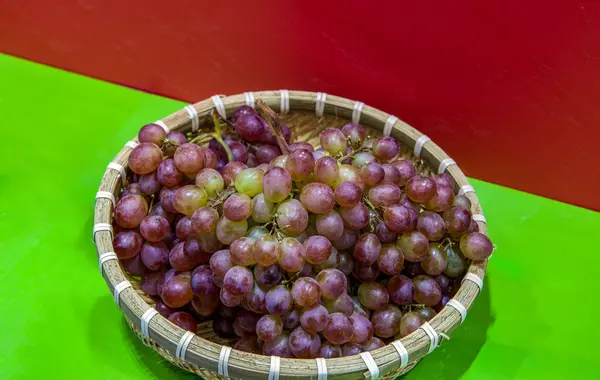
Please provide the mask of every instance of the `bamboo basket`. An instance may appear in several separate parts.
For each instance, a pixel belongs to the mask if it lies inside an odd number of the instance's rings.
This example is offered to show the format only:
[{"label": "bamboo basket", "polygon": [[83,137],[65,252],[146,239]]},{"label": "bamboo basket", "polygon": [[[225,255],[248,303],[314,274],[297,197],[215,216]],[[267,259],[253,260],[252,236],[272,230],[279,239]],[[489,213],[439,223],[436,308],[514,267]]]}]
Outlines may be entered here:
[{"label": "bamboo basket", "polygon": [[[139,280],[125,273],[113,251],[112,238],[112,220],[115,201],[119,197],[123,176],[126,176],[128,156],[137,142],[129,141],[109,165],[102,179],[96,199],[94,221],[94,239],[99,257],[100,270],[119,307],[124,314],[131,328],[145,344],[175,365],[208,379],[342,379],[377,378],[392,379],[412,369],[422,357],[433,351],[463,320],[482,287],[487,261],[472,262],[459,290],[449,304],[428,323],[408,336],[379,349],[359,355],[330,359],[289,359],[252,354],[230,349],[232,342],[216,337],[210,321],[200,324],[197,335],[184,331],[154,311],[152,299],[143,293]],[[216,96],[189,106],[155,123],[166,128],[185,132],[194,129],[211,117],[210,113],[214,108],[222,117],[245,104],[254,106],[255,100],[260,98],[281,115],[282,121],[290,127],[294,139],[310,137],[309,142],[316,146],[319,142],[319,131],[329,127],[340,128],[350,120],[361,123],[373,135],[391,135],[400,141],[405,157],[413,160],[419,172],[430,174],[445,171],[455,180],[455,192],[466,195],[472,202],[471,211],[482,233],[486,233],[486,221],[474,190],[458,166],[430,139],[396,117],[359,102],[322,93],[280,90],[274,91],[251,92],[230,96]]]}]

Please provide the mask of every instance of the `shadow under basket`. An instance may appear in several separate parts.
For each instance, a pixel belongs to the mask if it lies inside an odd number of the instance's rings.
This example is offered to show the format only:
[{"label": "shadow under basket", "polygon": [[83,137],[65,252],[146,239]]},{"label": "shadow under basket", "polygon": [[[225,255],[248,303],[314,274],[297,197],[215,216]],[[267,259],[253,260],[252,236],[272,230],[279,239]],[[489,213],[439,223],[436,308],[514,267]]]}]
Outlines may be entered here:
[{"label": "shadow under basket", "polygon": [[[380,378],[391,379],[412,369],[422,357],[433,351],[463,320],[482,287],[487,261],[472,262],[455,297],[433,319],[411,334],[382,348],[359,355],[329,359],[290,359],[253,354],[231,349],[232,342],[216,337],[210,321],[199,325],[197,334],[190,333],[173,324],[153,309],[153,300],[141,290],[140,281],[126,273],[114,253],[112,224],[114,201],[118,199],[130,152],[137,143],[129,141],[109,165],[102,179],[96,201],[94,221],[94,239],[98,252],[101,272],[117,303],[127,319],[131,328],[143,342],[175,365],[208,379],[234,378],[239,379],[334,379]],[[232,96],[215,96],[185,108],[155,123],[167,129],[187,132],[210,120],[210,113],[214,108],[223,118],[241,105],[255,106],[255,99],[261,99],[280,114],[282,122],[288,125],[292,132],[292,141],[308,138],[313,147],[319,145],[319,131],[329,127],[340,128],[350,121],[358,122],[368,129],[370,136],[390,135],[400,140],[404,157],[414,162],[418,172],[426,174],[448,173],[455,181],[455,192],[466,195],[472,203],[471,211],[481,233],[486,233],[486,221],[473,188],[457,165],[430,139],[396,117],[359,102],[321,93],[282,90],[246,93]]]}]

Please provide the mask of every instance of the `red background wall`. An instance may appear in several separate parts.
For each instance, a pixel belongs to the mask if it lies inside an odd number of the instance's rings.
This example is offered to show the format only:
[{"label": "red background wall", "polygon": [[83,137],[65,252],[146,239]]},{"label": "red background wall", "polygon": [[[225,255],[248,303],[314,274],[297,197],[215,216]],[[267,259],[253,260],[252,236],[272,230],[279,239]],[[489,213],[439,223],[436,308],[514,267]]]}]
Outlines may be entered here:
[{"label": "red background wall", "polygon": [[360,100],[398,116],[435,139],[459,164],[468,175],[600,211],[598,191],[600,168],[594,161],[600,123],[600,2],[579,0],[481,2],[476,0],[368,2],[288,1],[216,2],[181,0],[159,1],[106,1],[50,2],[1,0],[0,5],[0,51],[105,80],[192,102],[217,93],[283,88],[321,91]]}]

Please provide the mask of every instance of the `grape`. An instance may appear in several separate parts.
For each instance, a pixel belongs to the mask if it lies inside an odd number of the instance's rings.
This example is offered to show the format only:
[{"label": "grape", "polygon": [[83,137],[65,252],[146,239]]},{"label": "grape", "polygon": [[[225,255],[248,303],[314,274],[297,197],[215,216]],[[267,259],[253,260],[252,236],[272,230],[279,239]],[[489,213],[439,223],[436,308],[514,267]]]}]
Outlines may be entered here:
[{"label": "grape", "polygon": [[259,264],[263,266],[269,266],[277,262],[279,255],[279,243],[275,237],[270,235],[265,235],[256,240],[253,246],[252,250],[255,261]]},{"label": "grape", "polygon": [[405,337],[417,330],[420,326],[426,322],[426,319],[417,312],[413,311],[403,315],[400,320],[399,328],[399,332],[401,337]]},{"label": "grape", "polygon": [[467,233],[475,232],[479,232],[479,227],[477,222],[472,219],[468,229],[465,231],[465,235]]},{"label": "grape", "polygon": [[381,269],[381,271],[389,275],[394,275],[399,274],[403,267],[404,263],[404,256],[402,252],[396,245],[392,244],[387,244],[382,246],[381,251],[377,260],[379,268]]},{"label": "grape", "polygon": [[358,169],[350,165],[343,164],[339,166],[339,180],[338,180],[340,184],[344,182],[350,182],[354,183],[360,187],[361,193],[364,189],[364,184],[360,176]]},{"label": "grape", "polygon": [[364,282],[359,286],[358,293],[358,298],[361,304],[366,307],[372,310],[379,310],[383,308],[388,304],[389,300],[389,295],[386,288],[381,284],[374,282]]},{"label": "grape", "polygon": [[189,276],[185,276],[180,274],[175,276],[167,282],[164,285],[160,294],[162,299],[168,307],[178,308],[183,306],[193,300],[194,294],[191,288]]},{"label": "grape", "polygon": [[200,171],[196,176],[195,182],[196,186],[204,189],[207,193],[209,197],[215,197],[218,191],[224,190],[225,183],[223,178],[219,172],[214,169],[210,168],[205,168]]},{"label": "grape", "polygon": [[157,283],[159,279],[164,273],[164,271],[158,271],[156,272],[150,272],[146,274],[142,277],[141,289],[149,295],[154,296],[158,295],[157,287]]},{"label": "grape", "polygon": [[186,312],[178,311],[171,314],[168,318],[172,323],[183,329],[191,332],[195,334],[197,333],[197,322],[195,318],[190,314]]},{"label": "grape", "polygon": [[208,196],[205,190],[193,185],[186,185],[178,188],[174,195],[173,202],[174,208],[179,212],[185,215],[190,216],[199,208],[206,205]]},{"label": "grape", "polygon": [[454,188],[454,181],[450,175],[446,173],[442,173],[437,175],[432,177],[432,178],[436,184],[436,187],[445,187],[450,188],[453,192]]},{"label": "grape", "polygon": [[258,338],[264,341],[271,341],[278,337],[282,333],[283,329],[283,325],[280,317],[273,315],[264,315],[258,320],[256,328]]},{"label": "grape", "polygon": [[405,187],[406,193],[409,199],[415,202],[421,203],[425,203],[431,199],[435,195],[436,191],[436,186],[434,181],[430,177],[417,174],[409,179]]},{"label": "grape", "polygon": [[405,186],[409,179],[416,175],[416,170],[414,165],[411,161],[405,160],[398,160],[390,163],[397,168],[400,175],[397,185],[401,186]]},{"label": "grape", "polygon": [[200,245],[199,241],[193,238],[185,240],[184,247],[184,252],[185,256],[192,260],[196,265],[201,264],[208,264],[210,258],[212,253],[216,251],[208,252],[203,251]]},{"label": "grape", "polygon": [[294,152],[294,151],[303,149],[305,150],[309,150],[307,151],[312,152],[314,151],[314,147],[309,143],[300,141],[301,142],[296,142],[292,144],[288,145],[290,146],[288,147],[290,152]]},{"label": "grape", "polygon": [[327,260],[321,264],[315,265],[315,269],[318,271],[326,269],[331,269],[336,268],[339,266],[340,260],[339,252],[333,246],[331,252],[331,253]]},{"label": "grape", "polygon": [[350,248],[354,246],[355,243],[358,238],[358,233],[355,231],[351,229],[344,229],[341,238],[333,242],[334,245],[336,249],[341,250],[345,250]]},{"label": "grape", "polygon": [[204,166],[205,168],[216,169],[218,161],[218,158],[216,152],[211,149],[204,147],[200,147],[200,148],[204,155]]},{"label": "grape", "polygon": [[414,296],[414,300],[418,303],[424,304],[428,306],[435,306],[441,300],[442,294],[441,289],[438,283],[432,278],[428,276],[422,275],[414,277],[413,282],[415,290]]},{"label": "grape", "polygon": [[305,249],[306,262],[307,261],[312,264],[320,264],[324,262],[328,259],[332,252],[332,246],[329,240],[322,236],[316,235],[310,237],[304,241],[303,245]]},{"label": "grape", "polygon": [[225,186],[233,185],[238,174],[244,170],[248,168],[248,166],[238,161],[233,161],[235,162],[228,163],[222,168],[221,173]]},{"label": "grape", "polygon": [[178,146],[185,144],[187,140],[186,136],[181,132],[177,131],[171,131],[165,136],[169,143],[165,150],[165,155],[170,157],[174,156],[176,150]]},{"label": "grape", "polygon": [[232,295],[237,296],[242,296],[248,293],[251,289],[253,285],[253,277],[252,272],[248,269],[242,266],[234,266],[228,270],[224,277],[223,284],[223,289]]},{"label": "grape", "polygon": [[245,140],[251,142],[256,142],[260,140],[266,131],[263,120],[258,116],[254,113],[250,113],[249,111],[240,111],[240,114],[235,117],[236,118],[231,120],[234,124],[236,133]]},{"label": "grape", "polygon": [[140,191],[147,195],[152,195],[158,192],[161,188],[161,184],[157,178],[157,173],[156,171],[146,174],[140,176],[138,184]]},{"label": "grape", "polygon": [[281,155],[273,159],[269,164],[269,168],[278,167],[285,169],[286,164],[288,156],[289,155]]},{"label": "grape", "polygon": [[157,292],[159,296],[161,296],[164,285],[174,277],[178,272],[174,269],[172,268],[163,273],[159,278],[156,284]]},{"label": "grape", "polygon": [[357,355],[362,352],[363,352],[362,346],[360,344],[356,343],[347,343],[342,346],[343,357],[348,356]]},{"label": "grape", "polygon": [[444,249],[437,243],[431,243],[429,249],[429,253],[425,260],[421,261],[421,265],[426,274],[432,276],[436,276],[442,273],[446,269],[447,263],[447,255]]},{"label": "grape", "polygon": [[[364,166],[370,163],[376,162],[376,159],[371,153],[367,152],[360,152],[355,154],[351,161],[351,165],[358,169],[360,169]],[[360,175],[360,170],[359,173]],[[362,175],[361,178],[362,180]]]},{"label": "grape", "polygon": [[369,282],[374,281],[379,276],[380,272],[379,266],[375,263],[370,266],[366,266],[355,264],[352,274],[358,280],[362,282]]},{"label": "grape", "polygon": [[146,216],[142,221],[140,225],[140,233],[147,241],[152,242],[157,242],[161,241],[166,238],[170,231],[169,222],[164,218],[160,216]]},{"label": "grape", "polygon": [[254,239],[246,237],[240,237],[231,243],[229,248],[231,257],[231,260],[234,265],[247,266],[256,264],[253,252],[253,248],[255,241]]},{"label": "grape", "polygon": [[377,159],[382,161],[386,161],[390,160],[399,154],[400,150],[400,145],[398,141],[392,137],[388,136],[377,139],[374,143],[372,148],[373,154]]},{"label": "grape", "polygon": [[175,269],[179,271],[186,271],[192,269],[198,264],[184,254],[184,248],[185,242],[180,242],[174,246],[171,250],[169,254],[169,264]]},{"label": "grape", "polygon": [[389,183],[385,183],[374,187],[370,189],[368,193],[368,197],[371,202],[374,206],[391,206],[396,204],[400,202],[401,196],[401,191],[399,187],[394,184]]},{"label": "grape", "polygon": [[460,276],[466,272],[466,264],[464,259],[459,250],[457,245],[453,244],[445,247],[447,258],[447,265],[444,271],[445,274],[450,277],[455,278]]},{"label": "grape", "polygon": [[160,216],[164,217],[170,223],[172,223],[174,219],[175,215],[166,211],[161,204],[162,203],[154,203],[153,208],[149,211],[149,215],[153,215]]},{"label": "grape", "polygon": [[481,233],[477,232],[471,232],[462,236],[460,240],[460,248],[466,257],[472,260],[484,260],[488,258],[492,253],[494,249],[493,245],[489,238],[485,235]]},{"label": "grape", "polygon": [[323,332],[324,337],[331,343],[336,344],[343,344],[349,341],[353,334],[353,325],[350,319],[345,315],[341,313],[334,313],[329,315],[329,320]]},{"label": "grape", "polygon": [[326,343],[323,343],[319,352],[318,357],[325,358],[331,358],[342,357],[342,351],[341,346],[337,345],[333,345],[328,342],[324,342]]},{"label": "grape", "polygon": [[161,301],[163,300],[159,300],[154,307],[157,310],[159,314],[166,318],[170,317],[169,316],[175,312],[176,311],[167,306]]},{"label": "grape", "polygon": [[[255,167],[259,164],[258,163],[254,154],[250,153],[248,156],[248,160],[246,161],[246,165],[250,168],[257,168]],[[224,166],[227,162],[226,161],[220,166]]]},{"label": "grape", "polygon": [[223,244],[219,241],[215,232],[210,232],[208,233],[204,233],[197,236],[198,243],[201,250],[208,253],[213,253],[221,249]]},{"label": "grape", "polygon": [[166,245],[162,242],[153,243],[147,242],[143,244],[140,254],[140,257],[144,265],[149,269],[155,271],[165,267],[168,263],[169,255],[169,251]]},{"label": "grape", "polygon": [[358,239],[354,248],[353,255],[355,262],[359,263],[363,265],[369,266],[375,263],[379,256],[382,247],[381,243],[375,234],[371,233],[363,233]]},{"label": "grape", "polygon": [[405,264],[404,274],[408,277],[413,278],[418,275],[425,274],[425,273],[420,264],[420,262],[410,262],[406,261]]},{"label": "grape", "polygon": [[345,208],[351,208],[360,203],[362,195],[362,191],[357,183],[351,182],[342,182],[336,187],[334,194],[336,202],[341,206]]},{"label": "grape", "polygon": [[289,345],[289,334],[283,334],[270,341],[265,342],[263,346],[262,353],[263,355],[272,356],[278,356],[284,358],[292,358],[293,356],[292,352]]},{"label": "grape", "polygon": [[302,181],[307,179],[312,173],[314,168],[315,160],[310,150],[304,149],[299,149],[290,153],[286,161],[286,168],[289,173],[294,181]]},{"label": "grape", "polygon": [[369,210],[365,205],[361,203],[357,203],[356,205],[350,208],[341,208],[339,212],[343,220],[346,227],[352,229],[359,230],[367,227],[369,222]]},{"label": "grape", "polygon": [[166,212],[173,213],[177,213],[177,211],[174,207],[174,197],[176,190],[177,189],[172,189],[164,187],[163,187],[160,192],[159,196],[161,205]]},{"label": "grape", "polygon": [[318,273],[315,279],[319,284],[321,288],[322,292],[322,297],[329,299],[336,299],[345,292],[347,285],[347,280],[344,274],[340,270],[336,269],[325,269]]},{"label": "grape", "polygon": [[328,156],[324,156],[315,161],[315,166],[314,171],[315,179],[319,182],[323,183],[333,188],[338,185],[339,171],[339,167],[337,161],[333,158]]},{"label": "grape", "polygon": [[306,185],[302,188],[299,199],[305,208],[312,213],[323,214],[330,212],[333,208],[335,204],[335,199],[333,190],[328,186],[324,184],[315,182]]},{"label": "grape", "polygon": [[240,310],[237,315],[237,319],[241,328],[250,333],[256,334],[256,325],[261,316],[258,314],[251,311],[245,310]]},{"label": "grape", "polygon": [[356,123],[349,123],[344,125],[341,130],[343,134],[347,137],[351,144],[356,146],[361,143],[365,140],[367,136],[366,132],[363,127]]},{"label": "grape", "polygon": [[195,295],[201,297],[209,296],[214,294],[218,294],[219,289],[213,281],[213,276],[214,274],[209,265],[200,265],[192,272],[191,283],[190,282],[191,288]]},{"label": "grape", "polygon": [[382,166],[375,162],[371,162],[361,167],[359,172],[360,176],[364,183],[368,186],[375,186],[379,184],[383,181],[385,176],[385,172]]},{"label": "grape", "polygon": [[273,203],[278,203],[284,201],[288,196],[292,189],[292,178],[286,169],[277,166],[269,169],[265,174],[262,180],[263,191],[265,199]]},{"label": "grape", "polygon": [[205,156],[203,151],[197,144],[193,143],[185,143],[177,148],[174,155],[174,162],[178,169],[182,172],[188,174],[195,174],[204,168],[204,162]]},{"label": "grape", "polygon": [[246,352],[251,353],[259,353],[260,351],[256,337],[252,336],[250,337],[246,337],[242,338],[236,342],[233,348],[237,350]]},{"label": "grape", "polygon": [[299,241],[294,238],[285,238],[280,242],[279,247],[280,256],[278,262],[281,268],[289,272],[296,272],[301,270],[304,264],[306,255],[305,254],[305,248]]},{"label": "grape", "polygon": [[406,260],[413,262],[419,262],[424,260],[427,256],[429,249],[429,242],[426,236],[421,233],[417,231],[413,231],[404,233],[398,238],[397,245],[401,248]]},{"label": "grape", "polygon": [[349,254],[345,252],[340,252],[339,255],[339,262],[338,269],[344,273],[345,275],[349,275],[351,274],[354,267],[354,262],[350,254]]},{"label": "grape", "polygon": [[352,315],[354,311],[354,306],[352,298],[348,294],[344,292],[342,295],[334,299],[329,299],[323,298],[322,303],[330,313],[335,313],[337,312],[342,313],[348,316]]},{"label": "grape", "polygon": [[173,188],[181,185],[185,178],[185,174],[179,170],[175,164],[174,160],[172,158],[168,158],[161,162],[158,167],[156,173],[157,179],[161,185],[169,188]]},{"label": "grape", "polygon": [[280,279],[281,281],[282,274],[278,266],[274,265],[266,266],[256,265],[253,270],[256,282],[267,287],[271,287],[279,283]]},{"label": "grape", "polygon": [[311,307],[317,304],[321,297],[321,289],[319,283],[315,280],[309,277],[301,277],[296,280],[293,285],[291,293],[294,301],[298,306],[305,307]]},{"label": "grape", "polygon": [[220,303],[219,290],[215,286],[215,291],[207,295],[199,296],[194,296],[191,302],[193,309],[197,313],[201,316],[206,317],[211,316],[217,309]]},{"label": "grape", "polygon": [[468,197],[465,196],[467,195],[456,195],[454,199],[453,206],[456,206],[461,207],[467,210],[471,210],[471,202]]},{"label": "grape", "polygon": [[289,344],[291,351],[296,358],[307,359],[316,358],[321,347],[321,340],[319,335],[310,333],[306,331],[301,327],[297,327],[290,333],[289,340]]},{"label": "grape", "polygon": [[113,248],[119,259],[129,259],[134,257],[139,254],[142,248],[143,240],[140,234],[132,230],[127,231],[123,231],[116,234],[113,240]]},{"label": "grape", "polygon": [[253,197],[263,191],[263,187],[262,183],[264,175],[264,173],[262,170],[254,168],[243,169],[236,177],[235,180],[235,187],[238,192]]},{"label": "grape", "polygon": [[276,146],[266,144],[259,147],[255,155],[257,160],[261,164],[268,164],[275,158],[281,155],[281,150]]},{"label": "grape", "polygon": [[116,223],[123,228],[135,228],[139,226],[148,212],[148,205],[146,201],[142,196],[131,194],[123,197],[119,200],[115,208],[114,217]]},{"label": "grape", "polygon": [[301,203],[301,202],[295,199],[289,199],[278,206],[276,220],[279,228],[282,232],[288,235],[298,235],[304,231],[308,225],[308,213]]},{"label": "grape", "polygon": [[150,143],[141,143],[132,150],[128,159],[128,166],[135,174],[146,174],[156,171],[163,158],[162,152],[156,144]]},{"label": "grape", "polygon": [[425,203],[425,207],[429,209],[437,212],[441,212],[446,210],[453,206],[454,198],[454,189],[449,187],[443,186],[445,187],[437,187],[434,196]]},{"label": "grape", "polygon": [[214,331],[216,335],[223,338],[228,339],[232,338],[236,336],[233,327],[231,319],[222,318],[218,318],[213,320],[213,324],[212,326]]},{"label": "grape", "polygon": [[386,208],[383,215],[384,222],[386,226],[389,230],[394,232],[399,233],[405,232],[410,230],[412,226],[412,221],[409,209],[400,205],[396,205]]},{"label": "grape", "polygon": [[326,308],[321,305],[316,305],[316,306],[309,308],[304,309],[300,316],[300,322],[305,331],[312,333],[316,333],[322,331],[327,326],[329,314]]},{"label": "grape", "polygon": [[300,324],[299,320],[300,316],[300,312],[297,308],[291,310],[287,313],[282,316],[282,319],[284,326],[285,329],[293,329],[299,326]]},{"label": "grape", "polygon": [[436,312],[441,312],[441,310],[445,307],[447,303],[450,299],[451,298],[445,295],[442,295],[440,302],[433,307]]},{"label": "grape", "polygon": [[240,237],[244,236],[248,228],[248,224],[246,220],[241,221],[237,222],[232,221],[223,216],[217,222],[215,230],[218,240],[222,243],[226,245],[231,244],[235,240]]},{"label": "grape", "polygon": [[271,235],[268,229],[263,226],[258,225],[251,228],[247,231],[246,236],[254,239],[257,240],[263,236],[267,235]]},{"label": "grape", "polygon": [[417,310],[416,311],[416,312],[427,321],[429,321],[437,314],[435,310],[431,307],[425,307]]},{"label": "grape", "polygon": [[395,232],[391,231],[386,227],[385,223],[381,222],[383,223],[378,223],[375,229],[375,232],[378,238],[382,243],[387,244],[395,243],[397,239],[397,235]]},{"label": "grape", "polygon": [[320,138],[320,143],[323,149],[332,155],[335,155],[346,150],[347,144],[346,140],[346,136],[339,130],[335,128],[327,128],[321,133]]},{"label": "grape", "polygon": [[413,283],[411,279],[403,275],[397,275],[390,278],[388,283],[387,288],[391,301],[399,305],[405,305],[411,303],[413,299],[414,295],[414,287]]},{"label": "grape", "polygon": [[260,285],[256,280],[252,288],[245,296],[242,302],[242,306],[245,308],[262,315],[267,313],[266,304],[266,295],[268,288]]},{"label": "grape", "polygon": [[390,183],[398,185],[402,179],[399,171],[394,164],[383,164],[381,165],[383,169],[385,174],[384,176],[383,183]]},{"label": "grape", "polygon": [[368,341],[362,345],[362,350],[366,352],[368,351],[372,351],[385,346],[385,343],[378,338],[377,337],[373,337]]},{"label": "grape", "polygon": [[252,218],[255,222],[262,223],[266,223],[271,220],[275,208],[274,204],[266,200],[263,193],[260,193],[253,198],[251,202],[251,214]]},{"label": "grape", "polygon": [[431,241],[438,241],[442,239],[446,232],[445,224],[443,218],[438,214],[434,212],[430,211],[425,211],[418,215],[417,222],[417,230],[425,236]]},{"label": "grape", "polygon": [[176,235],[179,240],[186,240],[194,235],[194,231],[193,231],[191,223],[191,219],[187,217],[182,217],[177,221],[176,228]]},{"label": "grape", "polygon": [[441,274],[434,277],[441,289],[443,294],[449,293],[452,280],[447,276],[443,274]]},{"label": "grape", "polygon": [[373,336],[374,328],[372,322],[366,317],[355,312],[350,316],[350,320],[352,324],[354,333],[350,341],[352,343],[356,343],[361,344],[365,343],[370,340]]},{"label": "grape", "polygon": [[163,139],[166,137],[166,133],[163,128],[156,124],[147,124],[142,127],[138,133],[138,139],[140,143],[152,143],[160,147],[163,143]]},{"label": "grape", "polygon": [[443,219],[445,223],[448,232],[452,237],[457,237],[464,233],[469,228],[471,221],[471,213],[467,210],[461,207],[454,206],[444,211],[443,215]]},{"label": "grape", "polygon": [[377,336],[384,338],[389,338],[393,336],[398,333],[399,326],[402,313],[398,307],[389,303],[385,308],[374,312],[371,318],[372,323],[374,332]]},{"label": "grape", "polygon": [[214,232],[219,216],[217,211],[209,207],[200,207],[193,213],[190,219],[192,229],[194,233],[203,233]]},{"label": "grape", "polygon": [[130,184],[123,188],[123,193],[122,191],[121,197],[124,197],[128,195],[137,195],[141,196],[145,198],[145,195],[141,190],[138,183],[130,183]]},{"label": "grape", "polygon": [[238,295],[240,296],[233,295],[225,290],[226,289],[222,288],[220,290],[220,300],[222,304],[228,307],[233,307],[237,306],[241,303],[243,299],[243,295]]},{"label": "grape", "polygon": [[228,219],[232,221],[237,222],[247,219],[252,213],[252,206],[253,200],[248,196],[244,194],[231,194],[227,199],[223,205],[223,215]]},{"label": "grape", "polygon": [[269,290],[266,294],[265,299],[265,305],[267,310],[270,314],[279,315],[281,316],[291,310],[293,306],[293,301],[291,293],[285,286],[281,285],[277,285]]},{"label": "grape", "polygon": [[249,155],[245,145],[240,142],[236,141],[231,141],[233,142],[228,143],[228,145],[232,153],[232,154],[234,161],[238,161],[244,163],[248,162]]},{"label": "grape", "polygon": [[340,215],[335,211],[333,210],[327,213],[318,215],[316,219],[316,227],[317,233],[327,238],[328,240],[333,241],[340,239],[342,236],[344,228],[343,220]]},{"label": "grape", "polygon": [[301,269],[299,271],[295,272],[288,272],[289,277],[290,276],[303,277],[310,277],[312,276],[312,272],[313,266],[309,263],[305,262]]}]

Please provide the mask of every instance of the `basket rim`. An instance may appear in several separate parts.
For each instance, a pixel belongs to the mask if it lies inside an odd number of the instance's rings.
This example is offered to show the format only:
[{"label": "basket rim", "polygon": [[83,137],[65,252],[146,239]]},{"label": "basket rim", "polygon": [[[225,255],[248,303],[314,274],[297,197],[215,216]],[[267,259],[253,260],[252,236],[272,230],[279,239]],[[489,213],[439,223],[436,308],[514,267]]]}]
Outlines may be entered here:
[{"label": "basket rim", "polygon": [[[242,105],[254,105],[254,99],[262,99],[276,111],[315,111],[315,119],[322,113],[355,121],[379,131],[387,130],[404,145],[413,148],[418,140],[427,140],[422,147],[421,158],[432,168],[444,166],[443,170],[454,179],[455,189],[470,189],[464,194],[471,200],[472,206],[470,212],[481,215],[477,221],[480,231],[487,235],[487,225],[476,194],[465,175],[440,147],[416,129],[394,116],[360,102],[332,95],[307,91],[278,90],[245,93],[228,96],[214,96],[192,105],[198,118],[206,117],[213,109],[227,113]],[[100,270],[111,292],[116,293],[118,306],[133,325],[140,326],[142,314],[152,307],[135,291],[130,287],[115,292],[115,287],[129,279],[117,260],[101,261]],[[229,377],[266,377],[270,374],[271,357],[243,352],[233,349],[228,361]],[[187,347],[182,363],[195,365],[216,373],[222,345],[195,335]],[[176,357],[176,348],[186,332],[160,315],[155,315],[147,325],[149,337]],[[364,378],[370,378],[370,371],[360,355],[339,358],[325,359],[328,375],[343,378],[361,372]],[[432,340],[424,330],[420,328],[398,341],[405,347],[409,356],[409,363],[419,360],[429,353]],[[286,377],[296,377],[317,376],[317,362],[313,359],[280,358],[280,375]],[[400,368],[400,356],[392,343],[370,352],[379,370],[381,376]],[[462,322],[462,316],[454,307],[445,306],[429,323],[438,334],[448,334]],[[158,121],[172,130],[188,130],[192,123],[191,113],[184,108]],[[107,223],[111,226],[114,206],[111,200],[105,197],[95,199],[94,225]],[[480,289],[473,281],[464,281],[453,299],[469,310]],[[119,171],[107,169],[102,178],[99,191],[110,192],[117,198],[121,180]],[[100,229],[93,234],[98,256],[113,252],[112,231]],[[488,259],[471,263],[467,271],[483,281]],[[111,162],[126,168],[131,145],[126,145]]]}]

